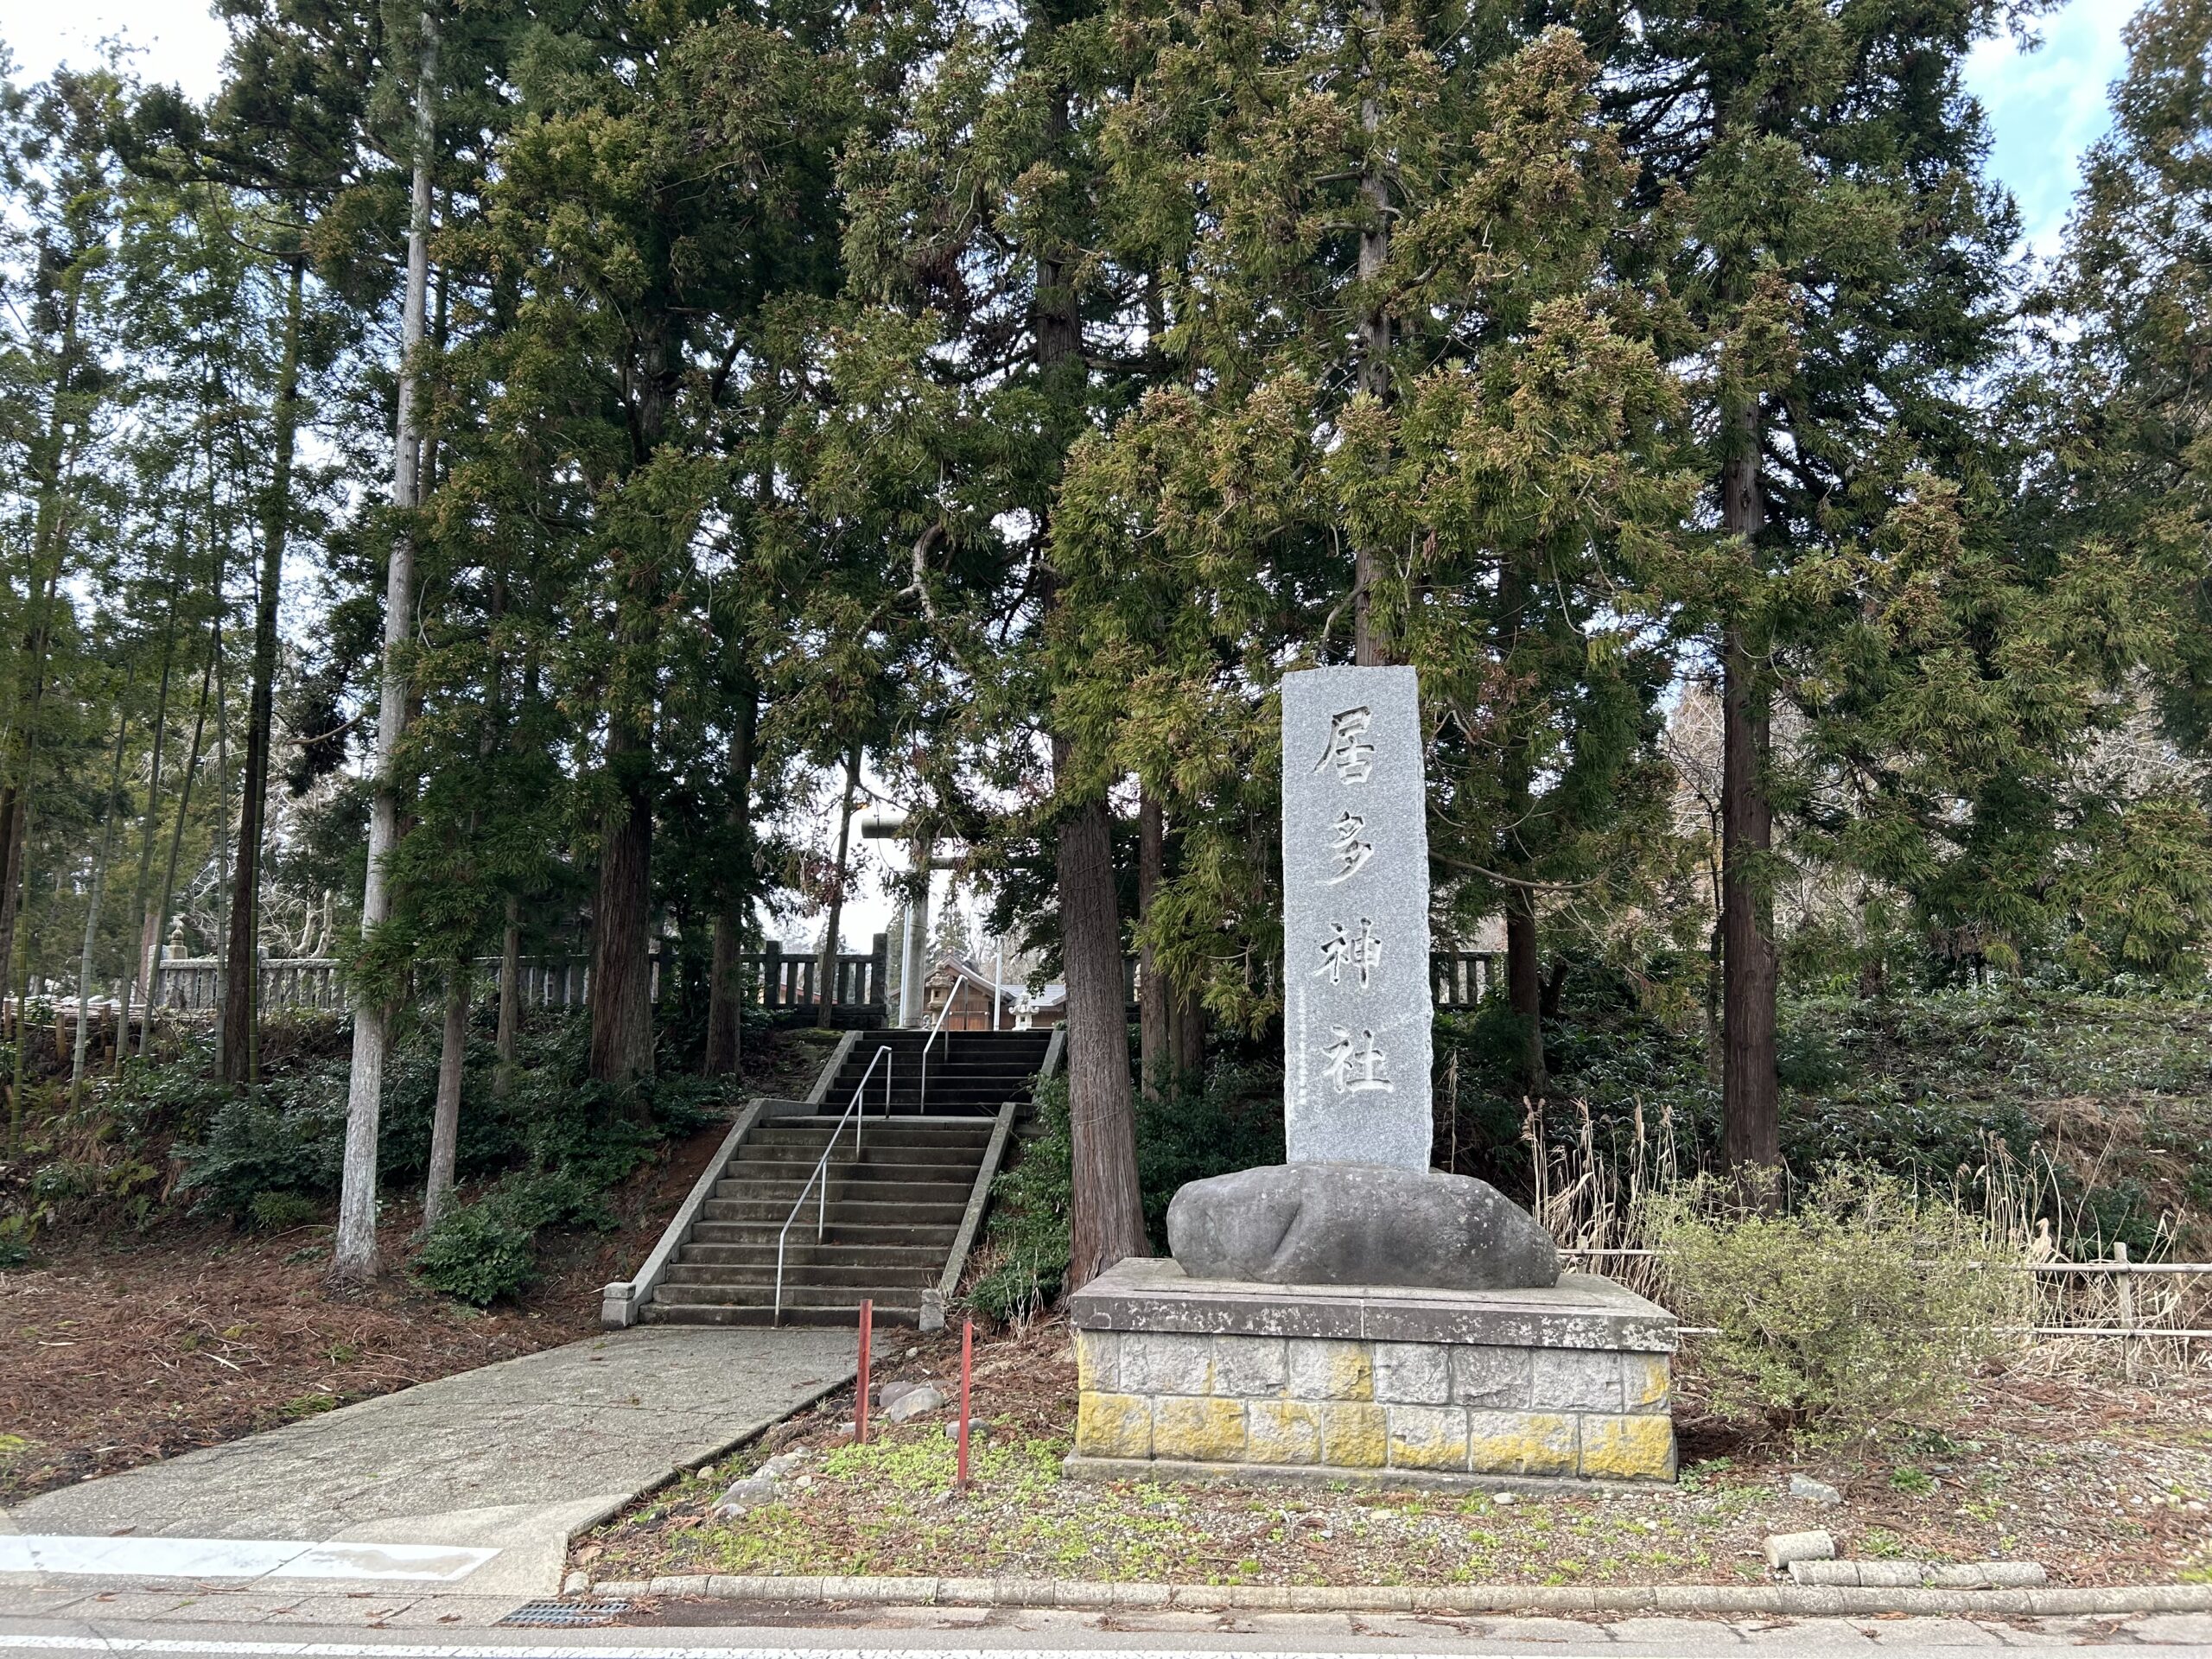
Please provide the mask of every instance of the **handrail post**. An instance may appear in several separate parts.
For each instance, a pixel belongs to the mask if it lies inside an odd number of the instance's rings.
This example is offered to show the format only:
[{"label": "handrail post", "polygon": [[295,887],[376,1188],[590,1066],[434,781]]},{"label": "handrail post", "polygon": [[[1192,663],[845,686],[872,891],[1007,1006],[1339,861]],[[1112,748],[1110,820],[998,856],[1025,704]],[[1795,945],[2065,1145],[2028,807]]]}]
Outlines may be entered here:
[{"label": "handrail post", "polygon": [[[786,1245],[789,1231],[802,1212],[807,1196],[817,1196],[817,1245],[826,1236],[826,1205],[830,1164],[847,1120],[854,1122],[856,1162],[861,1153],[867,1087],[879,1062],[886,1067],[887,1102],[889,1096],[889,1077],[894,1053],[888,1045],[879,1046],[834,1128],[825,1148],[779,1232],[777,1270],[772,1323],[779,1325]],[[821,1185],[817,1195],[816,1182]]]}]

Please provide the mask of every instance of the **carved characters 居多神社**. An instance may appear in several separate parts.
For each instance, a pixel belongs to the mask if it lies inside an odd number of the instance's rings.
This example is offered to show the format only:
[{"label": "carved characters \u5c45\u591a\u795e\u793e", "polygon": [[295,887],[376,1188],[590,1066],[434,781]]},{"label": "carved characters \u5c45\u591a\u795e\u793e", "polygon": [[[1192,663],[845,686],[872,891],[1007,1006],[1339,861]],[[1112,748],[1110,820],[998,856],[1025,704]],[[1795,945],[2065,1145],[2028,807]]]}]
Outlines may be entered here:
[{"label": "carved characters \u5c45\u591a\u795e\u793e", "polygon": [[1286,1124],[1291,1161],[1376,1162],[1427,1170],[1431,1141],[1428,1090],[1431,1055],[1427,918],[1428,880],[1421,728],[1414,671],[1402,668],[1329,668],[1288,674],[1283,681],[1283,828],[1286,945]]}]

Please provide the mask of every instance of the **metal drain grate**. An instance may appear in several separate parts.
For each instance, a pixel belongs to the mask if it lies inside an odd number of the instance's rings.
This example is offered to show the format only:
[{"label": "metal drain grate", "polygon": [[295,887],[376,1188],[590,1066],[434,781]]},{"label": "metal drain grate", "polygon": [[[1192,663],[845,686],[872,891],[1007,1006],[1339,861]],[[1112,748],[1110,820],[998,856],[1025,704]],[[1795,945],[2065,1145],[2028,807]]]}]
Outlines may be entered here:
[{"label": "metal drain grate", "polygon": [[515,1609],[497,1622],[499,1625],[546,1628],[578,1628],[609,1624],[619,1616],[631,1611],[631,1602],[620,1599],[569,1602],[550,1600],[530,1602]]}]

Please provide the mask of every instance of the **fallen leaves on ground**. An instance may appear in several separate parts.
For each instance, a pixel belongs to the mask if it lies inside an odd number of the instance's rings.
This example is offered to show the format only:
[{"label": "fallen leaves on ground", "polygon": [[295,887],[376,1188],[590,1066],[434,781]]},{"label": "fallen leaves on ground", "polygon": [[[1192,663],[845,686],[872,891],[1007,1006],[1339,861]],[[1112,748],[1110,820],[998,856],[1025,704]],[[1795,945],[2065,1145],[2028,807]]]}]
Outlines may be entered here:
[{"label": "fallen leaves on ground", "polygon": [[[1769,1532],[1827,1527],[1851,1558],[2041,1560],[2062,1584],[2113,1584],[2212,1577],[2212,1379],[2202,1371],[2142,1381],[2019,1373],[1978,1379],[1967,1413],[1941,1430],[1902,1431],[1862,1455],[1810,1455],[1688,1414],[1680,1424],[1687,1467],[1679,1485],[1640,1491],[1452,1492],[1065,1479],[1060,1471],[1075,1414],[1075,1371],[1065,1330],[1048,1324],[978,1346],[974,1414],[988,1433],[976,1446],[971,1491],[955,1494],[950,1408],[904,1425],[873,1424],[868,1446],[851,1444],[849,1392],[792,1421],[721,1467],[677,1480],[582,1541],[574,1560],[601,1581],[690,1573],[962,1575],[1287,1584],[1620,1583],[1764,1581],[1763,1540]],[[783,1498],[730,1520],[711,1513],[722,1490],[772,1453],[804,1446],[807,1479],[789,1482]],[[918,1340],[901,1351],[879,1338],[890,1357],[875,1376],[933,1380],[952,1395],[957,1374],[957,1338]],[[1840,1489],[1843,1503],[1829,1509],[1788,1496],[1791,1473],[1803,1471]],[[1693,1355],[1679,1370],[1685,1399],[1697,1398]]]}]

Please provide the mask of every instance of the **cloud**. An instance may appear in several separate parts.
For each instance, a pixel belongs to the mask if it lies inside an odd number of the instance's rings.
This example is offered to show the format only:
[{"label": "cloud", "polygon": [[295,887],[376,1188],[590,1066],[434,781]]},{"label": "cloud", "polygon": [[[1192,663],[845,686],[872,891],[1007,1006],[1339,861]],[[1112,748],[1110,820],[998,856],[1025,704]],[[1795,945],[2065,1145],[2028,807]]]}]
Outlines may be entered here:
[{"label": "cloud", "polygon": [[41,79],[64,62],[86,67],[99,60],[99,43],[107,36],[119,36],[138,50],[133,67],[146,81],[177,84],[190,96],[205,99],[217,87],[227,33],[209,6],[200,0],[73,0],[61,5],[16,0],[0,28],[0,37],[16,60],[15,74],[26,82]]},{"label": "cloud", "polygon": [[2110,127],[2109,88],[2126,67],[2122,29],[2133,9],[2126,0],[2073,0],[2040,25],[2041,48],[2024,54],[2009,37],[1983,41],[1972,51],[1964,72],[1967,86],[1988,113],[1993,137],[1991,170],[2012,190],[2020,206],[2027,243],[2040,254],[2057,251],[2086,151]]}]

